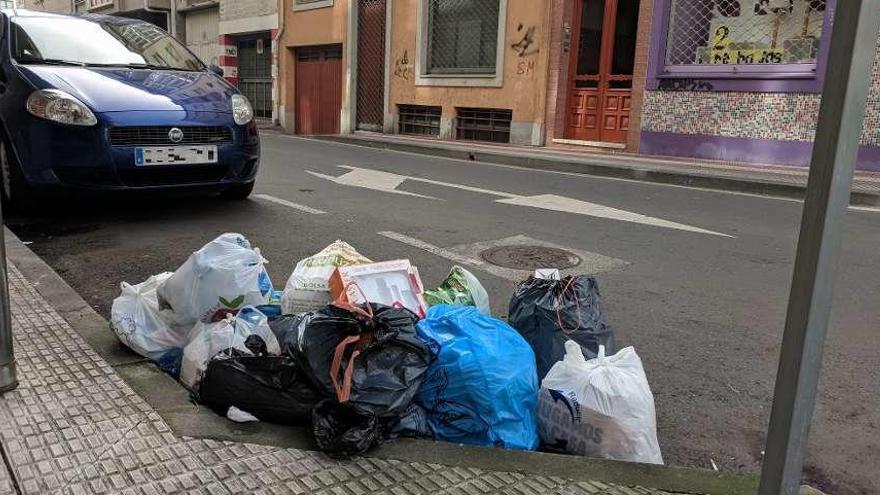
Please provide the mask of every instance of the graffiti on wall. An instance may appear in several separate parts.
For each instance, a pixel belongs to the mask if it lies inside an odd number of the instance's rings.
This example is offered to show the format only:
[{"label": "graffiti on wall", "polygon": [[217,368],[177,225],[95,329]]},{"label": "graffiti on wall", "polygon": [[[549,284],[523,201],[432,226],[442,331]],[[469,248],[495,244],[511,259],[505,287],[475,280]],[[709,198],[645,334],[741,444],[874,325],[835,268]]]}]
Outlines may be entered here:
[{"label": "graffiti on wall", "polygon": [[523,60],[518,62],[517,67],[517,74],[526,76],[531,75],[535,72],[535,67],[536,65],[535,60]]},{"label": "graffiti on wall", "polygon": [[659,81],[658,89],[662,91],[711,91],[715,88],[710,82],[703,80],[687,78],[680,79],[663,79]]},{"label": "graffiti on wall", "polygon": [[402,55],[395,60],[395,66],[394,73],[395,77],[401,78],[408,81],[410,79],[411,71],[411,67],[410,62],[408,56],[408,50],[405,50]]},{"label": "graffiti on wall", "polygon": [[539,53],[539,49],[535,45],[535,35],[536,27],[532,26],[527,28],[521,23],[518,23],[517,32],[522,34],[521,39],[515,43],[511,44],[511,48],[516,52],[519,57],[527,57]]}]

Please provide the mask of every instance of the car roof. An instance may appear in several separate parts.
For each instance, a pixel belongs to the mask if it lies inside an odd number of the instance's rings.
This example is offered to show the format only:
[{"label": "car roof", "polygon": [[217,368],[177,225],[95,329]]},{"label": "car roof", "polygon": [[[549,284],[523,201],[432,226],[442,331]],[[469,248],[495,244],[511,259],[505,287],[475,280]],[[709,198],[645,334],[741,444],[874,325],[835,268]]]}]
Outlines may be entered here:
[{"label": "car roof", "polygon": [[20,17],[59,18],[77,18],[107,24],[118,24],[122,25],[133,24],[146,24],[146,21],[103,14],[84,13],[66,14],[13,8],[11,9],[4,9],[0,10],[4,14],[11,18]]}]

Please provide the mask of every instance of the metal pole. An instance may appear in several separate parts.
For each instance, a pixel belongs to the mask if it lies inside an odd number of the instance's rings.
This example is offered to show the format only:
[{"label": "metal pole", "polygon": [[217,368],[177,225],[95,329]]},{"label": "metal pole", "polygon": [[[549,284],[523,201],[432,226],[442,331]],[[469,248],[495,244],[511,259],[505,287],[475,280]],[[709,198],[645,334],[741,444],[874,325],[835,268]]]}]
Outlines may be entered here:
[{"label": "metal pole", "polygon": [[8,288],[8,284],[4,233],[2,217],[2,211],[0,211],[0,395],[16,388],[18,384],[13,348],[11,319]]},{"label": "metal pole", "polygon": [[809,430],[815,403],[818,380],[840,250],[843,218],[849,204],[851,186],[865,111],[865,106],[880,24],[880,0],[844,0],[836,3],[828,60],[803,214],[769,427],[759,493],[763,495],[794,495],[799,489]]}]

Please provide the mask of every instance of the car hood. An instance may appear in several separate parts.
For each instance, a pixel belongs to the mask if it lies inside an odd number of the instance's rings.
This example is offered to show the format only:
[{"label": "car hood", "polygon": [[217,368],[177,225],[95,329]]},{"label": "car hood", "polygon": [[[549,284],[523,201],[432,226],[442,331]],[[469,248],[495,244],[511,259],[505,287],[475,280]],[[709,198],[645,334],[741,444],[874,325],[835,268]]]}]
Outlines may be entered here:
[{"label": "car hood", "polygon": [[194,111],[231,113],[230,98],[236,91],[218,76],[209,72],[197,72],[118,68],[92,68],[44,66],[20,66],[27,78],[39,89],[55,88],[70,93],[84,102],[95,112],[140,111]]}]

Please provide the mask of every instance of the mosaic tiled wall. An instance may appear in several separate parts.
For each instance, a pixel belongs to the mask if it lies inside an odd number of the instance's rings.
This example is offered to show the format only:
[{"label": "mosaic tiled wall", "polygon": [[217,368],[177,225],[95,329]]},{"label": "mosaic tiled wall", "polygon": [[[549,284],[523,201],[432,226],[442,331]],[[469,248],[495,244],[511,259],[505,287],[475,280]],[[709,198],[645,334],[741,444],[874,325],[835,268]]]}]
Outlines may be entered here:
[{"label": "mosaic tiled wall", "polygon": [[[780,93],[663,91],[646,91],[642,116],[642,130],[649,131],[791,141],[811,141],[814,136],[820,100],[819,94]],[[880,145],[880,38],[878,44],[872,72],[872,78],[861,142],[868,145]]]}]

